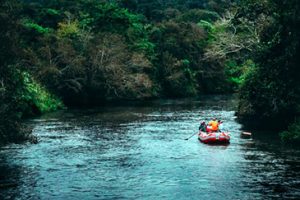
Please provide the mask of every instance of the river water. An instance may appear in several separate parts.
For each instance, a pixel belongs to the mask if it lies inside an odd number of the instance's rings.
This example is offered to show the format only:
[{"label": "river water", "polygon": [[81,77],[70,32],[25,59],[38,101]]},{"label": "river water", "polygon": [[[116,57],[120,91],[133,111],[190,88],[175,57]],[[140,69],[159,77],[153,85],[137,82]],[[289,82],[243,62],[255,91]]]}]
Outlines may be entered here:
[{"label": "river water", "polygon": [[[196,100],[167,100],[150,102],[138,105],[108,106],[95,109],[73,110],[67,110],[49,114],[27,121],[29,125],[33,127],[33,134],[38,137],[39,144],[14,144],[0,148],[0,183],[10,183],[17,184],[10,187],[0,189],[0,199],[155,199],[295,199],[300,199],[300,151],[283,145],[279,141],[275,133],[263,134],[255,133],[252,139],[244,139],[240,137],[241,126],[235,119],[236,100],[232,97],[222,96],[206,96]],[[224,121],[222,126],[223,130],[231,130],[231,143],[226,146],[213,146],[200,143],[195,136],[188,140],[184,140],[196,132],[200,121],[204,120],[208,121],[213,117],[218,117]]]}]

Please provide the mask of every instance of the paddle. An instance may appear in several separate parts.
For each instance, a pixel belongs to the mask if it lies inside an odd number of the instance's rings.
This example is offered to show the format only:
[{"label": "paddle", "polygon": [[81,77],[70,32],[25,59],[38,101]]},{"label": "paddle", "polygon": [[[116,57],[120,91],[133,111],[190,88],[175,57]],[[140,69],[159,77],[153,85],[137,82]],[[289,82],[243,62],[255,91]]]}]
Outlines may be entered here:
[{"label": "paddle", "polygon": [[197,132],[195,133],[189,137],[184,140],[189,140],[191,138],[195,135],[198,134]]},{"label": "paddle", "polygon": [[226,132],[230,134],[231,133],[240,133],[242,136],[247,137],[251,137],[252,135],[252,133],[251,132],[241,131],[243,130],[237,131],[232,131],[224,130],[224,132]]}]

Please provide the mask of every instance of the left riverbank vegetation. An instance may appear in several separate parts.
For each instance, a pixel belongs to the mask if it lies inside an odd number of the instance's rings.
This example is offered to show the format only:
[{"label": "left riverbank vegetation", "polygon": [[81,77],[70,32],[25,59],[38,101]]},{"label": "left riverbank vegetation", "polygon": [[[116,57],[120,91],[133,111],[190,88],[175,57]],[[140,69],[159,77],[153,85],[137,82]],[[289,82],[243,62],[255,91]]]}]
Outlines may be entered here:
[{"label": "left riverbank vegetation", "polygon": [[299,40],[296,26],[299,22],[299,4],[296,0],[288,1],[267,0],[263,1],[243,0],[239,1],[225,0],[181,1],[177,0],[157,1],[133,0],[128,1],[118,0],[113,1],[103,0],[62,0],[58,1],[18,0],[1,0],[0,11],[0,59],[1,63],[0,92],[1,103],[0,116],[0,139],[1,143],[22,140],[28,131],[20,126],[20,120],[26,117],[40,114],[69,106],[100,105],[108,101],[137,100],[165,98],[194,97],[201,94],[219,94],[240,92],[240,101],[238,116],[244,124],[253,121],[265,122],[267,119],[280,121],[283,129],[288,130],[281,134],[285,141],[299,139],[298,125],[299,103],[299,82],[297,78],[297,52],[299,55]]}]

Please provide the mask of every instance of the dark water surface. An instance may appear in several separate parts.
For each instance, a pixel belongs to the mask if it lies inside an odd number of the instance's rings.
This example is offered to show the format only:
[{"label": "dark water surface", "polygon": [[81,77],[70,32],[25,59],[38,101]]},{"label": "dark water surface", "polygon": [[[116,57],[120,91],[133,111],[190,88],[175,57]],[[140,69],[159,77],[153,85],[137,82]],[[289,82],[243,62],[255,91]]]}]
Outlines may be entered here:
[{"label": "dark water surface", "polygon": [[11,145],[0,148],[0,183],[16,183],[16,187],[0,188],[0,199],[154,199],[292,199],[300,199],[300,151],[281,145],[275,133],[262,136],[257,134],[251,139],[242,139],[239,132],[231,132],[231,144],[227,146],[211,146],[199,143],[196,136],[187,141],[183,140],[197,131],[199,120],[208,120],[215,116],[224,120],[223,129],[237,131],[241,129],[241,125],[235,121],[234,111],[236,103],[232,97],[221,97],[213,96],[191,101],[187,100],[158,101],[136,106],[108,106],[103,108],[82,110],[68,110],[46,115],[28,122],[34,127],[33,132],[39,139],[38,144]]}]

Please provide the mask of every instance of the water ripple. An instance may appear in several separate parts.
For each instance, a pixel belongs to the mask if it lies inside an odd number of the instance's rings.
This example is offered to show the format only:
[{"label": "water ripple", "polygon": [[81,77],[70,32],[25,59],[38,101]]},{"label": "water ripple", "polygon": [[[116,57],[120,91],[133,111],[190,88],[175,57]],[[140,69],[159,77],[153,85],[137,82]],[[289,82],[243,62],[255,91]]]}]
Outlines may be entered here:
[{"label": "water ripple", "polygon": [[[257,138],[244,139],[240,137],[241,125],[235,121],[235,103],[232,98],[212,96],[193,101],[187,100],[160,101],[142,106],[123,106],[84,110],[73,110],[54,113],[27,122],[34,127],[33,132],[38,138],[40,142],[36,145],[27,144],[19,145],[10,145],[0,149],[0,182],[8,182],[17,183],[16,187],[0,189],[0,199],[7,199],[300,199],[300,152],[283,146],[274,139],[272,143],[261,135]],[[215,146],[199,143],[196,135],[188,140],[183,140],[196,132],[200,121],[211,119],[213,117],[218,117],[224,121],[221,129],[231,131],[231,144],[224,146]]]}]

